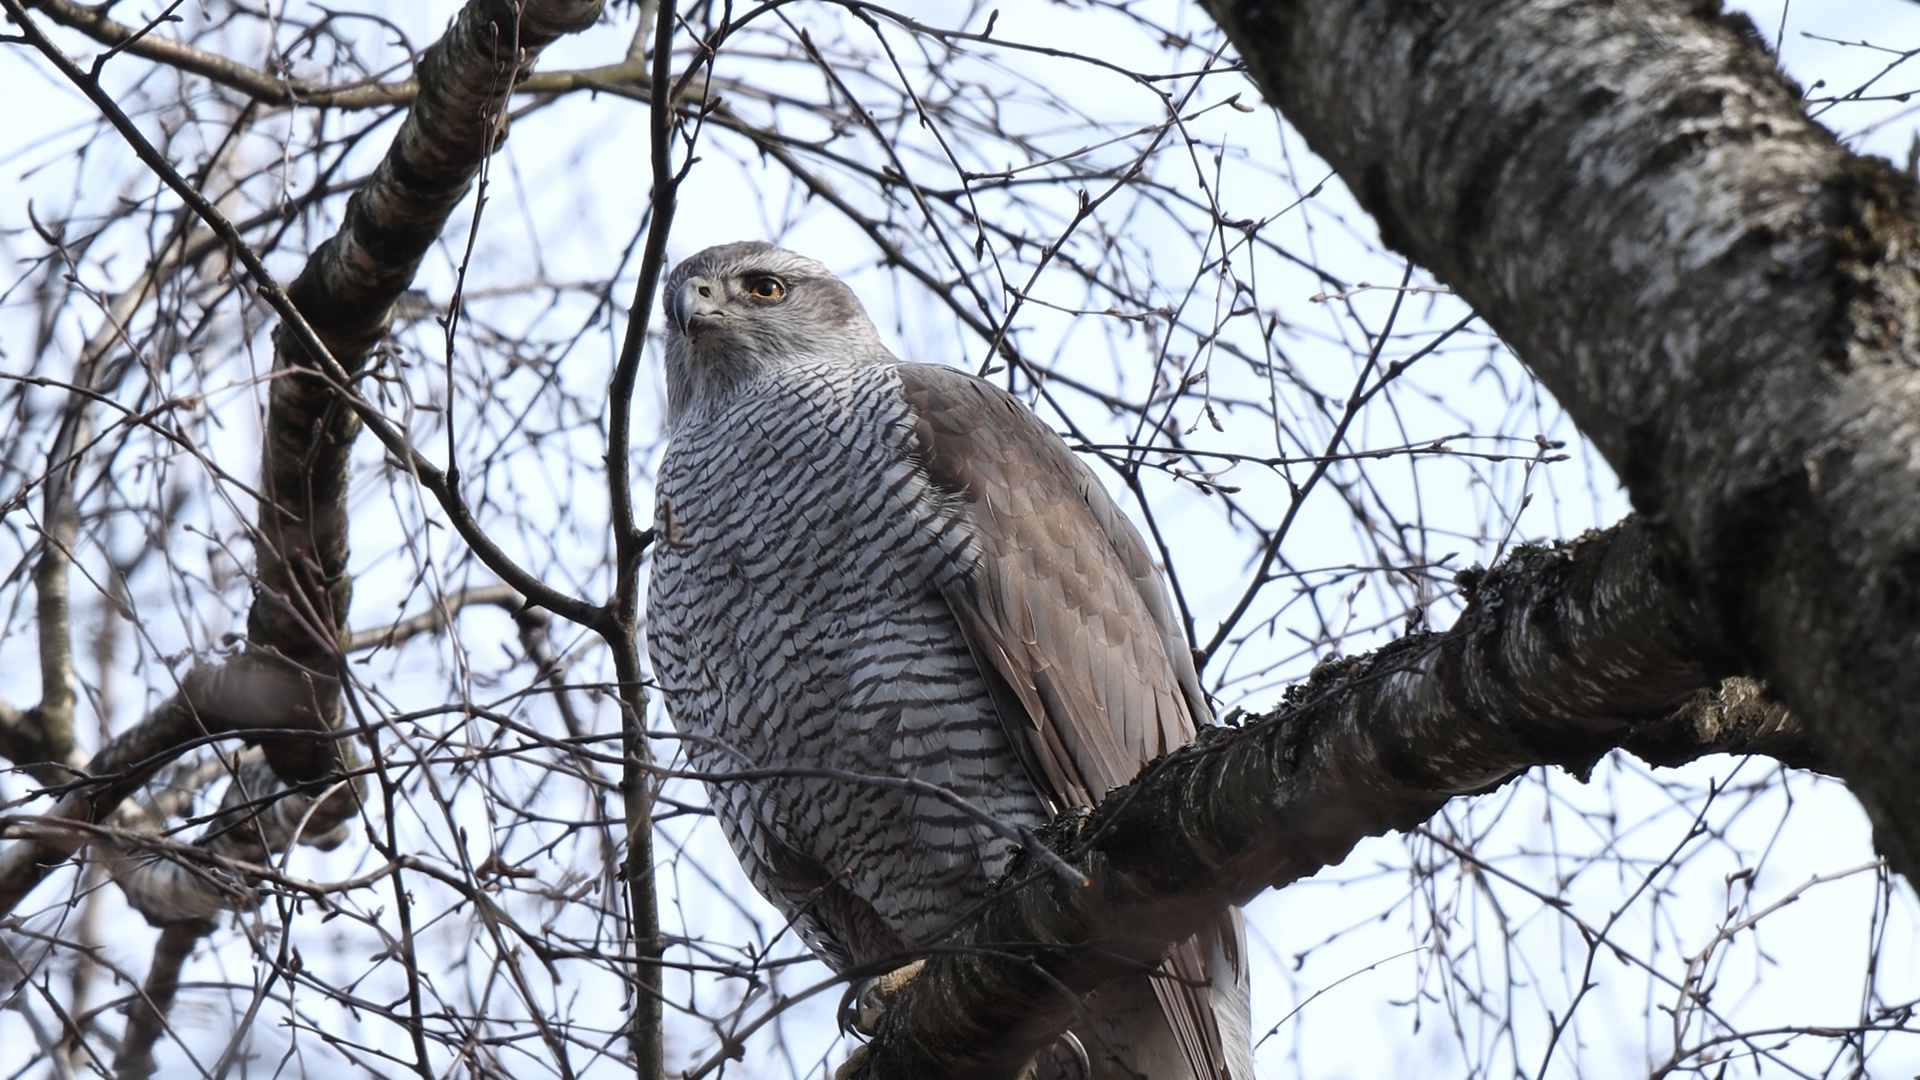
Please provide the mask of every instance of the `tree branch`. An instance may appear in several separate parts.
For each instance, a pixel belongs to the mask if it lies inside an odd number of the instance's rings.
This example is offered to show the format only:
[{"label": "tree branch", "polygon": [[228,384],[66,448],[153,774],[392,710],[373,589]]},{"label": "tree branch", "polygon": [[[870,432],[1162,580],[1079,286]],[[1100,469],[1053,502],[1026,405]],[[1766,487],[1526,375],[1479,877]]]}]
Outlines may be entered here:
[{"label": "tree branch", "polygon": [[1638,508],[1670,530],[1680,562],[1747,672],[1764,678],[1804,722],[1821,756],[1863,802],[1888,861],[1911,879],[1920,869],[1920,740],[1913,731],[1920,695],[1920,438],[1920,191],[1885,161],[1851,155],[1804,113],[1801,90],[1780,74],[1747,19],[1684,0],[1640,0],[1604,5],[1548,0],[1413,5],[1377,0],[1312,4],[1209,0],[1266,94],[1350,186],[1390,244],[1427,265],[1476,309],[1553,393],[1618,473]]},{"label": "tree branch", "polygon": [[[312,254],[286,294],[350,384],[389,327],[394,303],[411,283],[420,261],[504,134],[504,106],[514,82],[559,34],[589,27],[599,13],[599,0],[553,0],[524,9],[505,0],[475,0],[464,8],[446,35],[422,56],[417,73],[423,89],[378,168],[351,197],[340,230]],[[347,571],[348,529],[346,499],[351,445],[362,425],[358,413],[340,406],[339,391],[321,371],[325,364],[285,322],[276,332],[276,356],[263,454],[264,504],[259,516],[258,572],[263,593],[249,613],[248,641],[312,670],[332,671],[341,641],[353,583]],[[266,747],[281,774],[292,781],[322,775],[338,763],[306,759],[300,747]],[[449,462],[447,487],[455,489],[458,463]]]},{"label": "tree branch", "polygon": [[121,1080],[144,1080],[157,1070],[151,1047],[167,1027],[166,1017],[178,990],[182,967],[198,943],[213,927],[208,924],[181,923],[166,926],[156,943],[145,983],[130,1003],[127,1028],[114,1063],[114,1075]]},{"label": "tree branch", "polygon": [[[474,0],[420,64],[423,91],[378,170],[352,198],[342,230],[318,250],[284,294],[224,218],[158,154],[91,77],[51,48],[14,0],[4,4],[30,40],[92,98],[143,158],[236,253],[281,315],[264,450],[259,555],[262,588],[249,617],[249,656],[223,667],[195,669],[170,701],[94,756],[87,782],[75,785],[46,818],[95,823],[199,737],[259,727],[262,714],[283,729],[307,728],[316,734],[258,737],[280,782],[257,777],[239,790],[242,803],[270,814],[254,823],[259,844],[272,850],[303,834],[330,838],[357,803],[357,781],[337,786],[319,809],[300,800],[279,801],[292,785],[330,774],[355,774],[343,741],[320,734],[337,726],[340,683],[323,675],[338,670],[348,605],[346,489],[350,446],[370,408],[350,386],[374,344],[386,331],[393,305],[502,132],[502,110],[516,77],[556,36],[592,25],[600,0],[552,0],[529,7],[502,0]],[[10,910],[48,871],[85,844],[86,830],[38,829],[0,854],[0,911]],[[375,416],[377,433],[419,468],[418,455]],[[200,919],[205,903],[184,900],[174,906]],[[437,493],[459,504],[451,479]],[[297,700],[269,690],[303,686]],[[236,706],[235,684],[246,686],[251,696]],[[168,905],[143,903],[150,914]]]},{"label": "tree branch", "polygon": [[[669,94],[649,101],[649,145],[653,184],[648,234],[621,350],[609,383],[606,471],[617,562],[615,590],[607,605],[610,625],[597,628],[608,646],[618,679],[623,759],[621,782],[626,854],[622,871],[627,891],[629,930],[638,962],[626,1033],[639,1080],[657,1080],[665,1076],[661,979],[665,943],[660,934],[652,839],[654,792],[649,748],[645,733],[646,698],[638,632],[639,564],[652,539],[636,522],[629,463],[633,394],[674,215],[678,186],[693,161],[691,153],[677,173],[672,164],[672,144],[679,120]],[[672,43],[677,20],[675,0],[658,0],[653,17],[652,86],[670,86]]]},{"label": "tree branch", "polygon": [[377,626],[353,632],[343,640],[342,652],[354,652],[377,648],[393,648],[416,636],[438,632],[449,626],[460,611],[472,606],[493,606],[514,614],[526,607],[526,601],[517,590],[504,584],[470,588],[439,598],[426,610],[384,626]]},{"label": "tree branch", "polygon": [[85,774],[71,780],[55,805],[43,815],[28,818],[0,817],[0,838],[25,830],[31,834],[0,850],[0,914],[9,913],[47,873],[81,848],[90,837],[82,830],[46,828],[62,820],[97,824],[164,766],[200,740],[233,732],[256,730],[263,715],[294,728],[312,726],[300,714],[315,715],[324,702],[338,695],[338,688],[310,676],[297,676],[257,656],[244,656],[225,664],[196,667],[181,678],[175,693],[138,723],[109,742],[90,760]]},{"label": "tree branch", "polygon": [[1404,638],[1370,655],[1325,664],[1277,710],[1236,727],[1209,729],[1085,815],[1064,818],[1041,833],[1041,842],[1073,863],[1093,884],[1078,889],[1027,855],[954,939],[936,944],[926,968],[885,1015],[875,1040],[843,1075],[853,1077],[1007,1077],[1071,1021],[1078,998],[1109,977],[1146,968],[1229,906],[1337,863],[1363,838],[1418,825],[1454,796],[1487,792],[1537,764],[1559,765],[1582,776],[1608,750],[1642,741],[1659,745],[1669,763],[1721,752],[1811,753],[1790,718],[1768,708],[1729,712],[1720,727],[1675,719],[1697,693],[1718,683],[1716,657],[1727,656],[1709,612],[1693,600],[1653,527],[1634,519],[1553,549],[1525,547],[1475,584],[1471,605],[1450,631]]},{"label": "tree branch", "polygon": [[335,85],[288,78],[242,64],[226,56],[167,38],[157,33],[155,24],[135,28],[107,16],[107,5],[91,6],[64,0],[25,0],[25,8],[44,13],[49,20],[73,29],[109,48],[200,76],[259,101],[278,104],[304,104],[318,107],[359,108],[406,104],[420,92],[417,78],[387,83],[375,81],[349,85]]}]

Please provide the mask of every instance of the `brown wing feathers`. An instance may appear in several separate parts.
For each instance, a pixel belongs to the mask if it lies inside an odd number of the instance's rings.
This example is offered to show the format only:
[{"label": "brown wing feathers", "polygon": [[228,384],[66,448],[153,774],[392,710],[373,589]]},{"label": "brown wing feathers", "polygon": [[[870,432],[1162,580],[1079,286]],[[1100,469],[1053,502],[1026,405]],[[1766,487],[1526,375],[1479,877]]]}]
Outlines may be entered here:
[{"label": "brown wing feathers", "polygon": [[[952,369],[904,363],[899,369],[907,402],[917,418],[916,439],[932,480],[957,500],[973,529],[978,561],[944,590],[1025,767],[1055,811],[1092,805],[1109,789],[1132,780],[1144,764],[1190,739],[1207,711],[1189,654],[1145,545],[1093,476],[1033,414],[992,385]],[[1233,912],[1214,929],[1176,947],[1153,980],[1153,995],[1195,1075],[1217,1077],[1230,1059],[1214,1015],[1208,953],[1240,974],[1241,923]]]},{"label": "brown wing feathers", "polygon": [[1170,657],[1166,631],[1135,576],[1142,565],[1154,592],[1161,588],[1144,547],[1088,470],[1025,408],[989,384],[952,369],[904,363],[899,369],[907,401],[919,420],[916,434],[932,479],[959,501],[974,531],[978,560],[973,572],[950,583],[945,592],[981,664],[1003,681],[1024,715],[1001,717],[1021,743],[1024,762],[1057,808],[1091,805],[1110,788],[1131,780],[1146,762],[1190,739],[1195,731],[1196,679],[1191,694],[1175,673],[1186,659],[1184,648]]}]

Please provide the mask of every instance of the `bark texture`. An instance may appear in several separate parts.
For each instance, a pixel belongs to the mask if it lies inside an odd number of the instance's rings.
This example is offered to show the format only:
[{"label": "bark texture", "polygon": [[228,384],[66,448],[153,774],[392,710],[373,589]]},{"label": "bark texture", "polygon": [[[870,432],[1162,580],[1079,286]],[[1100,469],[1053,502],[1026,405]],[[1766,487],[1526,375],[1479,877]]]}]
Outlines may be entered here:
[{"label": "bark texture", "polygon": [[1648,523],[1634,520],[1555,549],[1523,548],[1479,583],[1469,610],[1447,633],[1412,636],[1367,656],[1324,664],[1272,714],[1214,730],[1156,763],[1090,813],[1065,816],[1040,839],[1086,877],[1084,886],[1035,859],[1018,864],[962,935],[936,954],[883,1018],[874,1042],[841,1073],[848,1077],[1009,1077],[1073,1017],[1078,996],[1112,976],[1149,966],[1231,903],[1285,885],[1342,859],[1361,838],[1418,825],[1452,796],[1487,791],[1536,764],[1557,764],[1582,774],[1606,751],[1645,739],[1673,764],[1717,752],[1769,752],[1791,759],[1813,754],[1790,715],[1764,704],[1714,710],[1696,696],[1719,683],[1716,659],[1728,656],[1714,619]]},{"label": "bark texture", "polygon": [[1392,245],[1429,267],[1475,307],[1554,393],[1622,477],[1638,509],[1665,530],[1687,580],[1745,671],[1765,679],[1806,724],[1821,757],[1856,792],[1874,822],[1878,849],[1910,879],[1920,870],[1920,744],[1920,482],[1920,222],[1913,182],[1881,160],[1853,156],[1803,113],[1800,90],[1779,73],[1751,24],[1711,3],[1649,0],[1602,4],[1568,0],[1208,2],[1267,95],[1349,184]]},{"label": "bark texture", "polygon": [[[505,136],[505,102],[541,50],[561,35],[590,27],[600,12],[601,0],[549,0],[521,5],[510,0],[475,0],[463,8],[446,35],[422,56],[417,75],[421,89],[384,159],[350,199],[341,229],[314,252],[286,292],[341,368],[356,377],[391,323],[392,309],[488,157]],[[256,549],[260,593],[249,614],[248,641],[310,671],[335,671],[353,584],[347,570],[349,457],[361,423],[292,330],[283,325],[276,334],[275,365],[263,450],[263,496]],[[290,782],[310,779],[341,769],[334,743],[285,738],[262,744],[277,771]]]}]

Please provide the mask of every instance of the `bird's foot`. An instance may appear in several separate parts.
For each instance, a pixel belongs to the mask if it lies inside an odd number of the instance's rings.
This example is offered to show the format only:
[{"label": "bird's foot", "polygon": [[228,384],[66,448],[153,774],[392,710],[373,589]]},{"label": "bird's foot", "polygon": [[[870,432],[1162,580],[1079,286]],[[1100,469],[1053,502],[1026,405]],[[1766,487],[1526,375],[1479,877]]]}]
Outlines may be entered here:
[{"label": "bird's foot", "polygon": [[843,1030],[849,1028],[869,1038],[876,1032],[881,1018],[901,991],[919,975],[925,965],[925,960],[916,960],[877,977],[867,980],[856,988],[843,1008],[842,1023]]},{"label": "bird's foot", "polygon": [[[855,986],[841,1006],[841,1031],[853,1030],[863,1037],[871,1038],[878,1029],[879,1022],[896,997],[924,968],[925,960],[917,960]],[[835,1071],[835,1080],[854,1080],[864,1074],[866,1060],[870,1053],[869,1046],[859,1045]]]},{"label": "bird's foot", "polygon": [[[921,973],[926,961],[918,960],[860,984],[851,991],[841,1008],[841,1029],[854,1031],[868,1039],[877,1033],[880,1021],[899,993]],[[1093,1072],[1087,1052],[1075,1033],[1064,1031],[1053,1046],[1036,1056],[1019,1075],[1018,1080],[1088,1080]],[[835,1080],[855,1080],[863,1075],[870,1048],[860,1044],[835,1071]]]}]

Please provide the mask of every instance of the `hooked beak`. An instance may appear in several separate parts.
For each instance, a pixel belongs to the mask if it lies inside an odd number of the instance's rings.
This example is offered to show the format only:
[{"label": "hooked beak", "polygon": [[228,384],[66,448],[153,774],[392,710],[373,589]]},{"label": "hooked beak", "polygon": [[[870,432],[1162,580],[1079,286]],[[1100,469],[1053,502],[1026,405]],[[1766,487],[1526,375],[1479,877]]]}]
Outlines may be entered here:
[{"label": "hooked beak", "polygon": [[704,277],[694,276],[683,282],[672,299],[673,317],[683,333],[690,337],[696,336],[699,331],[713,327],[726,315],[718,300],[718,289]]}]

